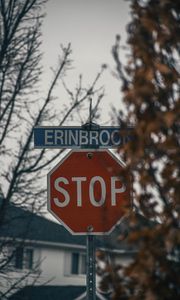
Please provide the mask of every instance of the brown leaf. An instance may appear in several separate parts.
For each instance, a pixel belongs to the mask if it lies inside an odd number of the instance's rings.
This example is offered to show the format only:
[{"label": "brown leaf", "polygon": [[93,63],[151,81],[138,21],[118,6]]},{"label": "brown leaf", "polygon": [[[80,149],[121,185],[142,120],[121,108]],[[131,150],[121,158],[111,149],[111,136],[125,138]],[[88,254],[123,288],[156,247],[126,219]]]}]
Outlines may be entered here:
[{"label": "brown leaf", "polygon": [[169,112],[165,112],[164,115],[164,120],[167,126],[167,127],[171,127],[173,124],[176,117],[174,112],[168,111]]},{"label": "brown leaf", "polygon": [[165,75],[166,75],[171,73],[171,69],[166,65],[161,63],[155,63],[155,66],[160,72],[161,73]]}]

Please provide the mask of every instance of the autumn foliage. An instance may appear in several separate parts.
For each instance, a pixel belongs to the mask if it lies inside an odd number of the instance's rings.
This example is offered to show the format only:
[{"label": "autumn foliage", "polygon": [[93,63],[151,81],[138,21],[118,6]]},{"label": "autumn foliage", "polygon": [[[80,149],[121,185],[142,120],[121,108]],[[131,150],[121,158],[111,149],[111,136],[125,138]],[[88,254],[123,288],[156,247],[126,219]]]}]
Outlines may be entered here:
[{"label": "autumn foliage", "polygon": [[[122,83],[123,99],[127,109],[127,117],[121,118],[121,124],[132,122],[134,126],[134,140],[119,151],[126,161],[133,177],[134,186],[133,191],[133,202],[134,208],[130,220],[128,242],[137,245],[139,250],[132,264],[120,272],[118,268],[110,270],[103,284],[109,284],[113,289],[112,299],[151,300],[173,300],[180,299],[180,231],[179,227],[180,221],[180,176],[179,129],[180,103],[179,99],[180,69],[180,2],[167,0],[134,0],[130,1],[132,21],[128,26],[128,61],[125,68],[119,58],[119,52],[121,48],[119,35],[113,48],[113,54],[117,68],[117,73]],[[141,212],[154,226],[136,228],[136,211]]]}]

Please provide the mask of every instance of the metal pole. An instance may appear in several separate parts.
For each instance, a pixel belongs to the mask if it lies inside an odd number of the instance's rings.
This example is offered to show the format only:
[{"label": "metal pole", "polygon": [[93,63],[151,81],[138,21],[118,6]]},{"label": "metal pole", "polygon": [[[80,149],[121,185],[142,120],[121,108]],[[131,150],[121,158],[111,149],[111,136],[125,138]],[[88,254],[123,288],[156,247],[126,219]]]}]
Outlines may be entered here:
[{"label": "metal pole", "polygon": [[87,271],[86,275],[87,285],[87,300],[95,300],[96,298],[96,281],[95,262],[95,251],[94,238],[96,238],[92,235],[87,234],[87,253],[86,257],[87,265]]},{"label": "metal pole", "polygon": [[[94,235],[89,234],[87,233],[86,261],[87,262],[86,267],[87,265],[86,276],[86,282],[87,286],[86,293],[86,300],[96,300],[96,279],[95,260],[95,245],[94,241],[95,239]],[[92,122],[92,98],[90,98],[89,118],[89,126],[88,130],[91,130]],[[89,225],[86,231],[90,233],[93,229],[92,225]]]}]

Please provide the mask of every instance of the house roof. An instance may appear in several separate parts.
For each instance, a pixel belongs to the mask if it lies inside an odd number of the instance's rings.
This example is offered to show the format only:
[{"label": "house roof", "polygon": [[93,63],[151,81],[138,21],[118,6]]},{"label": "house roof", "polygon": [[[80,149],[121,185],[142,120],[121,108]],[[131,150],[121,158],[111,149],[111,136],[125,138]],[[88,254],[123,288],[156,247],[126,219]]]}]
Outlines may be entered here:
[{"label": "house roof", "polygon": [[[45,243],[57,245],[72,246],[85,247],[86,243],[86,236],[80,235],[72,235],[61,225],[29,211],[13,204],[9,204],[7,212],[8,212],[5,217],[4,224],[0,228],[0,238],[21,239],[31,241],[38,243]],[[127,232],[129,227],[128,222],[128,218],[125,218],[116,228],[110,235],[97,236],[95,240],[96,242],[96,247],[106,248],[113,249],[118,249],[118,251],[133,251],[135,247],[128,245],[124,237],[119,244],[117,241],[117,237],[120,233],[125,236]],[[142,216],[139,215],[139,223],[144,226],[148,226],[149,221]]]},{"label": "house roof", "polygon": [[[82,286],[27,286],[22,289],[18,291],[9,298],[9,300],[45,300],[43,299],[50,300],[64,299],[69,300],[85,300],[86,298],[86,287]],[[98,290],[96,293],[96,299],[99,300],[108,300],[109,298],[109,294],[101,293]]]},{"label": "house roof", "polygon": [[81,286],[27,286],[22,289],[18,291],[9,298],[9,300],[54,300],[61,299],[72,300],[76,298],[80,295],[85,291],[85,287]]},{"label": "house roof", "polygon": [[57,243],[70,244],[85,245],[86,241],[85,236],[74,236],[70,234],[67,230],[65,230],[63,226],[47,219],[34,213],[33,213],[26,209],[22,209],[21,207],[11,204],[10,204],[8,208],[4,223],[0,228],[0,237],[9,237],[15,239],[22,239],[39,242]]}]

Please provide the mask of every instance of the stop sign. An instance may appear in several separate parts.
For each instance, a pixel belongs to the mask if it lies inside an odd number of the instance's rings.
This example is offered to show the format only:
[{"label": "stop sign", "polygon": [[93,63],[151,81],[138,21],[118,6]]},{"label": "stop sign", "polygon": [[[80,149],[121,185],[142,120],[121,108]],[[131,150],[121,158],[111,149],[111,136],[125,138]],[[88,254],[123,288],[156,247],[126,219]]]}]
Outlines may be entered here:
[{"label": "stop sign", "polygon": [[90,233],[95,234],[110,233],[113,228],[121,219],[126,213],[130,205],[130,186],[127,174],[126,174],[124,164],[119,160],[108,150],[72,150],[48,173],[48,209],[72,234],[85,234]]}]

